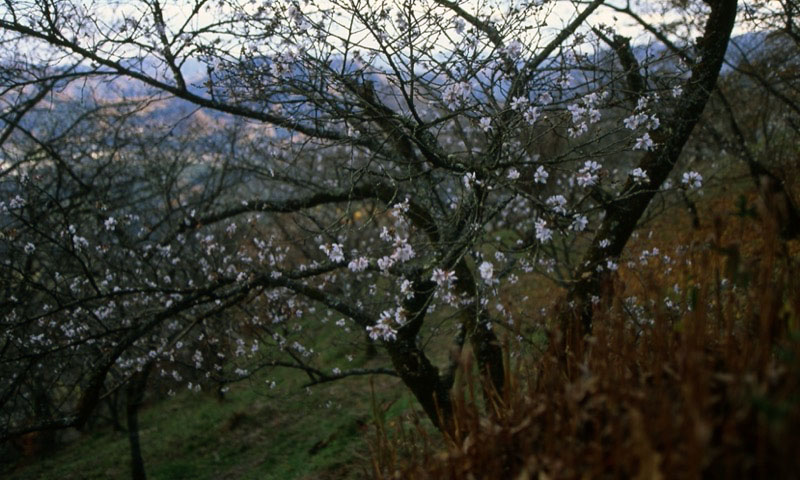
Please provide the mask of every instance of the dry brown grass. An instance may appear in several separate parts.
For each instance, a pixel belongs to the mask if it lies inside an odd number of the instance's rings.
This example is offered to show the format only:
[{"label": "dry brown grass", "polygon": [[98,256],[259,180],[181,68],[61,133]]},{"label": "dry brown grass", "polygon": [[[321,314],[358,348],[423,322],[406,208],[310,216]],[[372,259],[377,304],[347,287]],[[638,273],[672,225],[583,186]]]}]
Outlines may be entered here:
[{"label": "dry brown grass", "polygon": [[[381,424],[374,446],[375,477],[413,479],[682,478],[800,478],[800,267],[793,250],[755,220],[749,220],[749,229],[712,227],[685,244],[692,245],[667,268],[658,261],[620,273],[615,282],[615,294],[603,299],[596,310],[592,336],[565,355],[553,340],[544,355],[527,355],[512,364],[506,391],[487,402],[482,397],[480,383],[467,361],[454,396],[456,425],[453,434],[442,440],[420,423],[407,422],[391,429]],[[664,298],[671,295],[679,309],[666,308]],[[628,297],[636,295],[640,307],[635,314]]]}]

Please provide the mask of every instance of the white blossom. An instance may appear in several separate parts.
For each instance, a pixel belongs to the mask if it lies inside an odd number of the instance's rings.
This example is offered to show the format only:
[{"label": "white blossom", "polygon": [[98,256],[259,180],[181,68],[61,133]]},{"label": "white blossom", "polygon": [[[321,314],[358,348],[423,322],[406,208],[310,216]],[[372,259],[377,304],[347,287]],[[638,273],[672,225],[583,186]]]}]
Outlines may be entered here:
[{"label": "white blossom", "polygon": [[532,106],[526,109],[523,115],[524,118],[529,125],[533,125],[538,119],[540,115],[540,108]]},{"label": "white blossom", "polygon": [[560,195],[555,195],[550,197],[546,199],[546,204],[552,208],[556,213],[566,214],[566,210],[565,208],[567,201],[564,196],[559,194]]},{"label": "white blossom", "polygon": [[571,229],[575,231],[580,232],[584,230],[588,224],[588,220],[586,216],[580,215],[576,215],[573,220],[572,224],[570,226]]},{"label": "white blossom", "polygon": [[633,148],[635,150],[652,150],[654,146],[654,143],[650,137],[649,133],[645,133],[642,137],[637,138],[636,142]]},{"label": "white blossom", "polygon": [[683,174],[682,179],[682,183],[690,188],[695,189],[699,189],[702,187],[702,183],[703,179],[702,175],[695,171],[688,171]]},{"label": "white blossom", "polygon": [[493,263],[485,261],[480,264],[479,269],[480,274],[482,279],[486,282],[491,282],[493,277]]},{"label": "white blossom", "polygon": [[645,183],[649,181],[649,177],[648,177],[646,172],[641,168],[638,167],[630,171],[630,175],[633,179],[634,183],[639,184]]},{"label": "white blossom", "polygon": [[363,272],[368,267],[369,263],[368,259],[362,256],[353,260],[349,262],[348,267],[352,272]]},{"label": "white blossom", "polygon": [[577,184],[581,187],[590,187],[594,185],[599,181],[599,177],[598,173],[601,167],[600,164],[592,160],[587,160],[582,168],[578,171],[578,175],[576,178]]},{"label": "white blossom", "polygon": [[319,247],[328,257],[332,262],[338,263],[344,261],[344,257],[343,248],[342,244],[335,243],[333,244],[326,244]]},{"label": "white blossom", "polygon": [[537,183],[546,184],[549,174],[543,165],[539,165],[534,175],[534,182]]},{"label": "white blossom", "polygon": [[449,288],[452,284],[457,278],[453,271],[446,271],[439,268],[435,268],[432,273],[431,280],[435,282],[439,287]]},{"label": "white blossom", "polygon": [[552,240],[553,233],[551,229],[547,227],[547,223],[545,219],[540,218],[535,221],[535,235],[537,240],[543,243]]},{"label": "white blossom", "polygon": [[528,104],[528,99],[524,97],[520,96],[519,96],[512,99],[511,106],[512,110],[520,111],[524,109]]}]

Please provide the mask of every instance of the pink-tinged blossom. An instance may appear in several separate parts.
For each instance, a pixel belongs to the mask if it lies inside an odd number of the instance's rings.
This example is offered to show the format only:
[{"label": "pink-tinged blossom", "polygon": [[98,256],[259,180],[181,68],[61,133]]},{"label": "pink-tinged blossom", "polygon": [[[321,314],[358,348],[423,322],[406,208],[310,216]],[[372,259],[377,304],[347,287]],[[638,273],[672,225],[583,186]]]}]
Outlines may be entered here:
[{"label": "pink-tinged blossom", "polygon": [[507,178],[511,180],[515,180],[519,178],[521,176],[520,175],[519,171],[515,168],[511,168],[507,174]]},{"label": "pink-tinged blossom", "polygon": [[486,117],[482,117],[479,122],[479,123],[481,127],[484,132],[488,132],[492,130],[491,119],[492,118]]},{"label": "pink-tinged blossom", "polygon": [[537,183],[546,184],[549,174],[544,166],[539,165],[534,175],[534,182]]},{"label": "pink-tinged blossom", "polygon": [[396,340],[397,331],[389,325],[379,322],[374,325],[365,327],[369,337],[374,341],[380,340],[387,341],[391,341]]},{"label": "pink-tinged blossom", "polygon": [[395,259],[391,257],[387,256],[385,256],[378,259],[377,263],[378,267],[381,271],[385,271],[392,267],[395,263]]},{"label": "pink-tinged blossom", "polygon": [[326,244],[319,247],[328,257],[332,261],[336,263],[344,261],[344,257],[343,248],[342,244],[333,243],[335,244]]},{"label": "pink-tinged blossom", "polygon": [[407,321],[407,314],[405,309],[401,307],[400,307],[395,310],[394,315],[394,319],[397,325],[404,326]]},{"label": "pink-tinged blossom", "polygon": [[457,278],[454,271],[446,271],[439,268],[435,268],[432,273],[431,280],[435,282],[437,286],[449,289],[452,284]]},{"label": "pink-tinged blossom", "polygon": [[412,246],[408,243],[404,241],[396,242],[396,247],[392,255],[393,259],[402,263],[410,260],[416,256],[415,252]]},{"label": "pink-tinged blossom", "polygon": [[683,174],[682,179],[682,183],[690,188],[695,189],[699,189],[702,187],[702,183],[703,179],[702,175],[695,171],[688,171]]},{"label": "pink-tinged blossom", "polygon": [[363,272],[368,267],[369,263],[368,259],[362,256],[349,262],[348,267],[352,272]]},{"label": "pink-tinged blossom", "polygon": [[568,128],[568,133],[571,138],[576,138],[582,135],[588,131],[588,126],[585,121],[581,123],[572,127]]}]

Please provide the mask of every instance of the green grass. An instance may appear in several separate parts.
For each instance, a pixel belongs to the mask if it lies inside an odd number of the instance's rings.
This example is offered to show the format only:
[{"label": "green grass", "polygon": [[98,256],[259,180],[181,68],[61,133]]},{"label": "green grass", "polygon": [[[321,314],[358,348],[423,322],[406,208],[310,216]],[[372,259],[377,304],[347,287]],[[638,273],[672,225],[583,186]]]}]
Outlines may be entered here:
[{"label": "green grass", "polygon": [[[303,379],[287,372],[273,372],[283,376],[282,386],[271,391],[261,382],[243,383],[231,389],[223,402],[209,395],[186,393],[146,406],[140,414],[142,448],[148,476],[153,479],[348,479],[363,478],[369,469],[370,450],[367,441],[372,432],[372,396],[367,378],[347,379],[327,385],[314,387],[309,395],[301,386]],[[47,458],[35,459],[9,476],[14,479],[55,479],[59,480],[121,478],[129,476],[129,447],[126,433],[103,428],[87,434]],[[386,415],[395,416],[409,407],[410,400],[398,380],[388,377],[375,377],[375,402],[388,410]]]}]

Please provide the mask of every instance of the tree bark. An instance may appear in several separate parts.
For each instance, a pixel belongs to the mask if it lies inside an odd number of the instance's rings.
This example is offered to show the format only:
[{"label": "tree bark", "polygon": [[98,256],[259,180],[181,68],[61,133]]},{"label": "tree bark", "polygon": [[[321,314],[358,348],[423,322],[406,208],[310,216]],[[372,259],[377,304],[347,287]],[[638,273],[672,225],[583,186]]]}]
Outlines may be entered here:
[{"label": "tree bark", "polygon": [[127,389],[127,404],[126,411],[131,460],[131,476],[132,480],[146,480],[146,473],[141,448],[140,441],[138,415],[139,410],[143,402],[148,377],[153,365],[149,362],[141,372],[135,373],[130,380]]},{"label": "tree bark", "polygon": [[[706,23],[704,36],[698,43],[700,60],[693,66],[691,79],[687,83],[681,98],[662,128],[654,132],[653,138],[659,147],[645,155],[638,166],[647,172],[650,181],[638,184],[629,180],[618,197],[605,205],[606,215],[588,251],[575,274],[575,282],[567,296],[572,307],[565,310],[561,320],[562,330],[567,340],[569,331],[575,331],[585,334],[591,332],[592,320],[592,297],[600,295],[610,279],[608,269],[602,268],[606,260],[618,258],[650,202],[673,169],[686,142],[698,122],[716,84],[736,17],[737,0],[716,0],[709,3],[712,9]],[[600,245],[603,240],[610,242],[606,247]],[[576,319],[580,324],[574,325]]]},{"label": "tree bark", "polygon": [[421,405],[426,414],[438,429],[445,432],[450,430],[452,426],[452,407],[449,388],[442,380],[439,374],[438,368],[433,365],[424,353],[416,344],[414,338],[400,337],[394,342],[386,342],[385,346],[391,358],[394,368],[404,383],[412,392]]},{"label": "tree bark", "polygon": [[[489,388],[499,393],[503,391],[505,376],[503,352],[498,339],[491,327],[487,314],[478,306],[478,293],[475,287],[474,277],[465,260],[461,259],[455,269],[457,280],[455,286],[460,292],[465,293],[475,300],[464,311],[463,329],[465,328],[482,376],[492,384]],[[484,394],[489,395],[488,388],[484,388]]]}]

